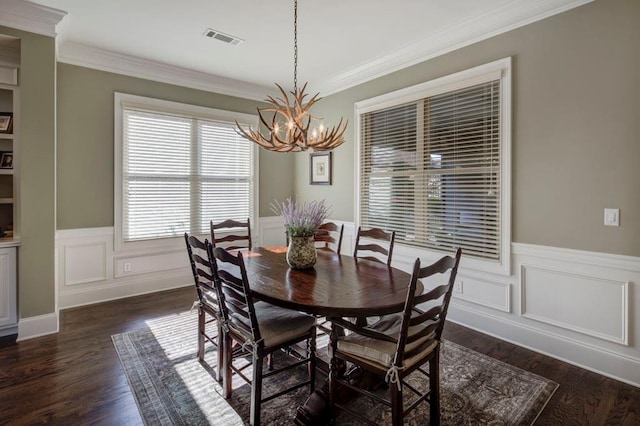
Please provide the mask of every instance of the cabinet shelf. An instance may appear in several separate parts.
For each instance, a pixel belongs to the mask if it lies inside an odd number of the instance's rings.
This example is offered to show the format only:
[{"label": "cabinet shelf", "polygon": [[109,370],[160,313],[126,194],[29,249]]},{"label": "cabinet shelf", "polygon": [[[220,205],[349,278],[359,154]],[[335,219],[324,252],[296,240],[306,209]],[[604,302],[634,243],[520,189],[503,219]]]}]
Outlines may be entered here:
[{"label": "cabinet shelf", "polygon": [[14,174],[13,169],[0,169],[0,175],[12,175]]},{"label": "cabinet shelf", "polygon": [[0,198],[0,204],[11,204],[15,201],[14,200],[13,198]]},{"label": "cabinet shelf", "polygon": [[0,133],[0,139],[7,139],[11,140],[14,139],[14,135],[12,134],[4,133]]}]

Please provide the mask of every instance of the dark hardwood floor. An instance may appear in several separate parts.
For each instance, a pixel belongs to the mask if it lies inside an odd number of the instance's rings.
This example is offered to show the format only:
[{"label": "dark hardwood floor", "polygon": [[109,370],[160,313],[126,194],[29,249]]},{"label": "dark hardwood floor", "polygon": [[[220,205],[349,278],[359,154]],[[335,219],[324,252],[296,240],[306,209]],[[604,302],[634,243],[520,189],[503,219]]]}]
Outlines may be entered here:
[{"label": "dark hardwood floor", "polygon": [[[139,328],[145,320],[188,310],[196,296],[192,287],[66,310],[60,313],[60,333],[13,344],[8,341],[0,341],[0,424],[21,425],[49,423],[59,425],[84,425],[88,424],[125,425],[142,424],[137,409],[111,340],[111,335]],[[445,338],[513,365],[556,381],[560,386],[538,420],[536,425],[640,425],[640,389],[599,375],[449,322],[445,328]]]}]

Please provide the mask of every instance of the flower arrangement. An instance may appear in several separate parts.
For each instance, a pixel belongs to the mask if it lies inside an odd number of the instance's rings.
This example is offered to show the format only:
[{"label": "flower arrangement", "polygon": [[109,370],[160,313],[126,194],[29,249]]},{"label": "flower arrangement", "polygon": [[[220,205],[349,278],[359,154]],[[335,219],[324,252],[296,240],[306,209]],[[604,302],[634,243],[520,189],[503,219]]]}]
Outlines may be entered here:
[{"label": "flower arrangement", "polygon": [[300,203],[289,198],[284,202],[280,203],[276,200],[271,206],[272,211],[281,217],[285,226],[287,232],[290,237],[309,237],[314,235],[318,228],[325,220],[331,211],[326,204],[325,200]]}]

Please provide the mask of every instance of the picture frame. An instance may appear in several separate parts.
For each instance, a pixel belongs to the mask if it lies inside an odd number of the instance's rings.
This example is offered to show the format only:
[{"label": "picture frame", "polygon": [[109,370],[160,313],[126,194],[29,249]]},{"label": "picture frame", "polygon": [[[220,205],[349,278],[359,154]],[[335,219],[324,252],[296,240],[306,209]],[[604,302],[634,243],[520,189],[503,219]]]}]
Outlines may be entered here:
[{"label": "picture frame", "polygon": [[0,169],[13,169],[13,152],[3,152],[0,158]]},{"label": "picture frame", "polygon": [[7,112],[1,112],[0,115],[0,133],[12,133],[13,129],[13,113]]},{"label": "picture frame", "polygon": [[332,185],[332,151],[328,152],[316,152],[310,154],[310,185]]}]

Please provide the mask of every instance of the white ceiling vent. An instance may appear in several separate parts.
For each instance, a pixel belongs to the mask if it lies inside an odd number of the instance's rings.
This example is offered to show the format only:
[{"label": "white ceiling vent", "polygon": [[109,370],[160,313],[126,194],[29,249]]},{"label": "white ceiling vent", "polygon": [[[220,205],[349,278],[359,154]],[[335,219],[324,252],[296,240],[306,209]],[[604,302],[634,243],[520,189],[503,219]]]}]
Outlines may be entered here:
[{"label": "white ceiling vent", "polygon": [[204,32],[204,36],[218,40],[231,45],[237,45],[243,42],[244,40],[221,32],[210,28]]}]

